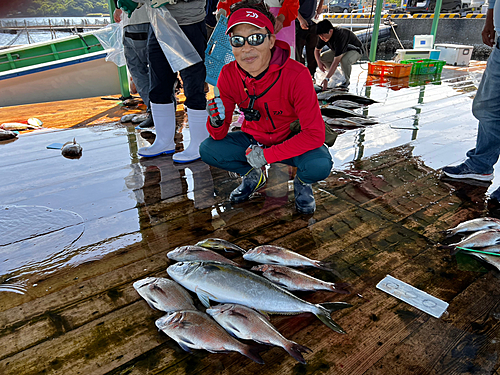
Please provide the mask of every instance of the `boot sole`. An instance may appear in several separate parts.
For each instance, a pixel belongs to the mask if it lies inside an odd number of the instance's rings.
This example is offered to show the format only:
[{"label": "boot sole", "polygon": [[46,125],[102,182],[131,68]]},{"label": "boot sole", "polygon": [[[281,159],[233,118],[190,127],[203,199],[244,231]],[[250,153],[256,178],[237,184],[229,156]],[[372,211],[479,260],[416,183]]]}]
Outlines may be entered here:
[{"label": "boot sole", "polygon": [[173,159],[174,162],[183,164],[184,163],[188,163],[196,161],[201,159],[201,156],[195,159],[185,160],[177,160]]},{"label": "boot sole", "polygon": [[144,157],[154,157],[164,154],[172,154],[176,151],[174,150],[169,150],[167,151],[161,152],[156,154],[150,155],[145,155],[138,153],[139,156]]}]

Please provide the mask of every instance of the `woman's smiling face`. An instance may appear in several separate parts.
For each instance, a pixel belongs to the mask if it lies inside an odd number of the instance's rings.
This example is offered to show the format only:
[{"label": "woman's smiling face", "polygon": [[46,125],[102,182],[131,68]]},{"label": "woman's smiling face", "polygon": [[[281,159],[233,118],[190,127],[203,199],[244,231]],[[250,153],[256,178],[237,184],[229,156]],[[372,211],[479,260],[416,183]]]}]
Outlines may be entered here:
[{"label": "woman's smiling face", "polygon": [[[261,45],[257,46],[250,46],[246,40],[242,47],[231,47],[236,60],[240,67],[250,74],[253,78],[257,76],[268,68],[271,60],[271,49],[274,47],[276,36],[272,34],[266,37]],[[265,28],[261,28],[248,24],[240,24],[233,27],[230,33],[231,36],[240,36],[247,37],[253,34],[259,33],[264,34],[268,34],[268,30]]]}]

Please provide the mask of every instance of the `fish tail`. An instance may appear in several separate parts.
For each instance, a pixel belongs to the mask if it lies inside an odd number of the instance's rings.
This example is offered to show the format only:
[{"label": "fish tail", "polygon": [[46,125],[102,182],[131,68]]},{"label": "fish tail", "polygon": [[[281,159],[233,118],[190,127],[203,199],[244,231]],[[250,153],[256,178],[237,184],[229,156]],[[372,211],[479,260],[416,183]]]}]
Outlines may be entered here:
[{"label": "fish tail", "polygon": [[263,360],[259,354],[259,347],[257,346],[244,345],[246,346],[242,349],[241,349],[240,353],[245,356],[257,363],[261,364],[265,364]]},{"label": "fish tail", "polygon": [[337,276],[340,277],[342,276],[333,268],[333,263],[329,262],[317,261],[315,264],[316,268],[317,268],[331,272]]},{"label": "fish tail", "polygon": [[331,312],[339,310],[353,306],[346,303],[338,302],[336,303],[325,303],[316,305],[318,309],[315,314],[323,323],[336,332],[341,333],[346,333],[331,317]]},{"label": "fish tail", "polygon": [[456,248],[456,244],[447,245],[439,244],[439,246],[438,247],[442,249],[449,249],[450,251],[450,255],[452,256],[459,252],[459,250],[460,249]]},{"label": "fish tail", "polygon": [[453,236],[455,234],[456,234],[454,230],[450,229],[446,230],[444,230],[440,233],[442,233],[446,236],[444,237],[447,238]]},{"label": "fish tail", "polygon": [[350,292],[348,288],[350,288],[350,284],[346,283],[332,283],[331,286],[331,290],[338,293],[343,294],[350,294]]},{"label": "fish tail", "polygon": [[283,347],[294,359],[303,364],[307,364],[301,353],[312,353],[312,350],[309,348],[296,343],[292,341],[290,341]]}]

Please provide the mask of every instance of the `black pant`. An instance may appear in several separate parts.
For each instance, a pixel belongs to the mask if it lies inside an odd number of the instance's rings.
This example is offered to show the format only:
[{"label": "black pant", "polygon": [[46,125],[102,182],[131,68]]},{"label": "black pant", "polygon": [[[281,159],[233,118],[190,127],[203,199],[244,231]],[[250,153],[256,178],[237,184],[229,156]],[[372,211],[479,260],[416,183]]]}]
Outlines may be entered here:
[{"label": "black pant", "polygon": [[[204,84],[206,77],[206,68],[204,62],[205,55],[204,53],[207,44],[206,39],[207,34],[206,30],[205,21],[189,25],[185,25],[179,26],[182,30],[202,59],[202,61],[189,67],[184,69],[179,72],[182,80],[184,93],[186,97],[185,105],[189,108],[197,110],[201,110],[206,108],[206,101],[204,89]],[[148,39],[148,55],[150,74],[150,91],[149,98],[152,103],[161,104],[173,103],[175,99],[174,87],[177,77],[177,73],[173,72],[156,38],[152,28],[150,28]]]},{"label": "black pant", "polygon": [[[317,63],[314,56],[314,50],[316,46],[318,41],[318,37],[316,33],[316,24],[312,23],[307,30],[302,29],[298,20],[295,21],[296,29],[296,60],[307,66],[310,73],[312,77],[315,72],[317,67]],[[305,45],[306,51],[306,55],[305,60],[302,54]]]}]

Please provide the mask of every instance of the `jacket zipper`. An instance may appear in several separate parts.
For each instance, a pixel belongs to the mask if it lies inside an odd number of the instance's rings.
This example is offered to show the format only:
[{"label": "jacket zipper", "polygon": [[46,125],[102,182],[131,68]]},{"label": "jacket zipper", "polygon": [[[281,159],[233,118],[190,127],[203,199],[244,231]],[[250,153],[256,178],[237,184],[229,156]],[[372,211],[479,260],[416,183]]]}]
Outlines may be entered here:
[{"label": "jacket zipper", "polygon": [[268,116],[272,124],[274,130],[275,129],[276,131],[276,128],[273,121],[271,116],[269,110],[267,103],[263,103],[265,104],[265,108]]}]

